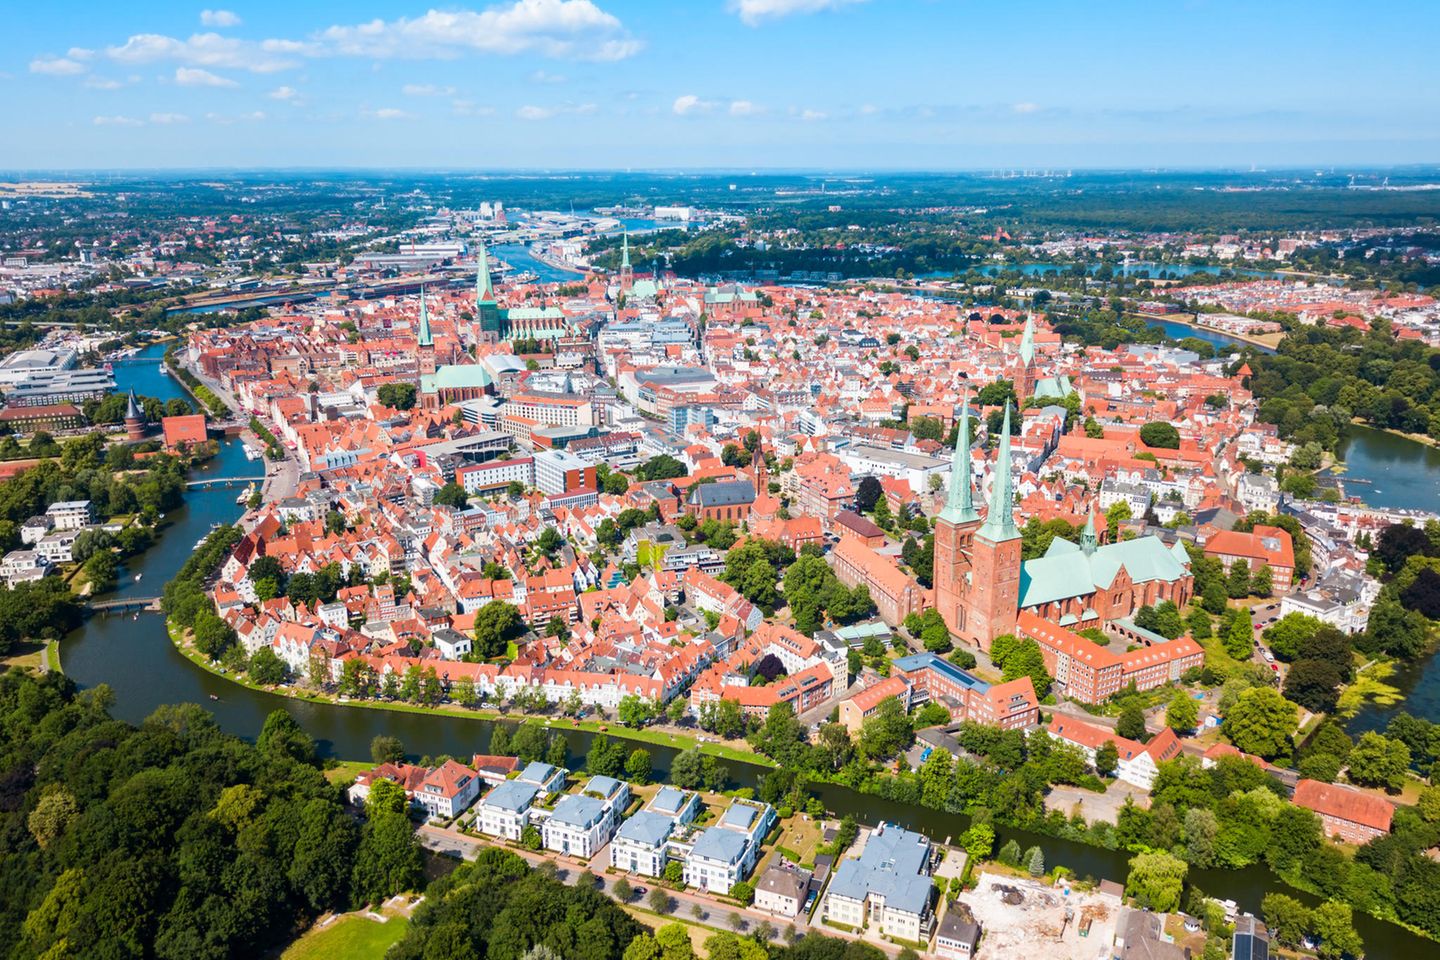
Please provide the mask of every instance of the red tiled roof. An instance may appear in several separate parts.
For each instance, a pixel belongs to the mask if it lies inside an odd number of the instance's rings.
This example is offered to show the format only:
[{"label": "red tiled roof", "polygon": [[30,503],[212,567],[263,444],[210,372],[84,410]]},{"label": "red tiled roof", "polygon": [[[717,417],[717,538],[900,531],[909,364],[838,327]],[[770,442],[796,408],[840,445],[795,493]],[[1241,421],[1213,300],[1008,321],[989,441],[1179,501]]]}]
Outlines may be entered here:
[{"label": "red tiled roof", "polygon": [[1359,791],[1306,779],[1301,779],[1296,786],[1293,797],[1293,803],[1318,813],[1386,832],[1390,829],[1395,806],[1385,800]]}]

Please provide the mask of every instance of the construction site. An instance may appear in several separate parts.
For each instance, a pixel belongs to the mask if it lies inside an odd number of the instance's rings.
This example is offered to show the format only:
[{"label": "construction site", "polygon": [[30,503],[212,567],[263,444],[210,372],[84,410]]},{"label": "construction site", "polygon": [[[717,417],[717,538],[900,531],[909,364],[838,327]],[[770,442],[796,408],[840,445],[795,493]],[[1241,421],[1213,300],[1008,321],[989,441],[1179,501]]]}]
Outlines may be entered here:
[{"label": "construction site", "polygon": [[961,895],[960,900],[970,907],[983,933],[975,960],[1032,960],[1040,955],[1049,960],[1106,960],[1113,955],[1113,944],[1121,906],[1120,898],[1114,894],[1048,885],[1030,879],[980,872],[976,888]]}]

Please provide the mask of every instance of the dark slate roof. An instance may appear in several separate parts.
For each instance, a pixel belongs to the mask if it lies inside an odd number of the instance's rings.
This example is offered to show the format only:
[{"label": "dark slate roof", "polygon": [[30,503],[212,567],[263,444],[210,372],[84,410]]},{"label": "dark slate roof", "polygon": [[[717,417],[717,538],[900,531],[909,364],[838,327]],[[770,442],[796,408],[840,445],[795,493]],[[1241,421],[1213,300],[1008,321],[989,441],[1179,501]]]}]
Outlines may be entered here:
[{"label": "dark slate roof", "polygon": [[690,502],[703,508],[744,505],[753,503],[756,496],[753,484],[748,480],[734,480],[698,485],[691,495]]}]

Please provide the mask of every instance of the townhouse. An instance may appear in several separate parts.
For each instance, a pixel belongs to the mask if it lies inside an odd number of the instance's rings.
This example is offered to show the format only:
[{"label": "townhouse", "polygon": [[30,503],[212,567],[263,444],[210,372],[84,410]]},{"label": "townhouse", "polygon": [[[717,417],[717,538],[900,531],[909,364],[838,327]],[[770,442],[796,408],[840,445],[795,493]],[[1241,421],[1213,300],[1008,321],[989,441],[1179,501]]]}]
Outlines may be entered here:
[{"label": "townhouse", "polygon": [[685,854],[683,877],[686,886],[727,894],[734,885],[747,877],[757,861],[762,842],[776,823],[776,814],[769,804],[736,799],[721,815],[717,823],[701,832]]},{"label": "townhouse", "polygon": [[829,883],[822,906],[824,918],[857,930],[873,928],[884,936],[912,942],[928,941],[932,918],[931,907],[934,890],[930,876],[931,843],[925,836],[882,821],[867,837],[860,857],[843,860]]}]

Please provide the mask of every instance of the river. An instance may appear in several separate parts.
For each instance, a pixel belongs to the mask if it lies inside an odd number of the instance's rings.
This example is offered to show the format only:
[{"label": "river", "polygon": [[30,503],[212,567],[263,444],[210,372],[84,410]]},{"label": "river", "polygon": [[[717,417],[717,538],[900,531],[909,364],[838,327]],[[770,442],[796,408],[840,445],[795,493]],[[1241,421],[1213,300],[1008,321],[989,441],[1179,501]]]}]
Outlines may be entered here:
[{"label": "river", "polygon": [[[83,688],[107,683],[115,694],[114,716],[137,724],[163,703],[195,702],[208,708],[224,731],[253,740],[271,710],[286,709],[315,738],[322,756],[354,759],[368,757],[371,738],[382,733],[399,737],[412,754],[467,756],[487,750],[493,722],[298,701],[237,686],[198,667],[174,650],[159,614],[94,616],[60,645],[63,671]],[[232,489],[192,490],[185,506],[166,515],[168,526],[156,546],[129,564],[116,595],[147,596],[158,594],[164,583],[175,575],[212,524],[233,522],[241,512]],[[871,825],[882,818],[925,833],[937,841],[958,837],[968,827],[968,818],[863,795],[837,784],[822,784],[815,790],[829,810]],[[1002,827],[997,831],[999,844],[1013,837],[1024,848],[1039,844],[1048,864],[1066,866],[1082,877],[1125,879],[1128,854]],[[1261,897],[1270,890],[1283,889],[1311,903],[1315,898],[1282,887],[1267,869],[1255,867],[1237,871],[1190,871],[1190,882],[1219,897],[1234,899],[1242,908],[1258,913]],[[1355,923],[1373,957],[1421,956],[1435,949],[1435,945],[1391,924],[1357,913]],[[179,385],[157,369],[164,347],[152,347],[136,358],[114,366],[118,387],[164,398],[182,395]],[[238,440],[224,442],[220,456],[200,468],[201,475],[244,476],[258,472],[257,465],[244,459]],[[580,766],[592,740],[590,733],[566,730],[571,766]],[[763,768],[726,760],[735,784],[754,785]],[[657,778],[667,776],[675,749],[648,744]]]}]

